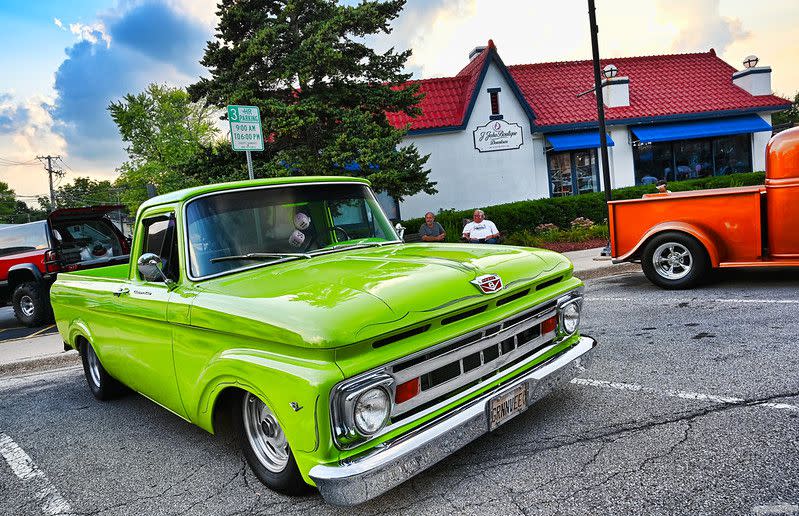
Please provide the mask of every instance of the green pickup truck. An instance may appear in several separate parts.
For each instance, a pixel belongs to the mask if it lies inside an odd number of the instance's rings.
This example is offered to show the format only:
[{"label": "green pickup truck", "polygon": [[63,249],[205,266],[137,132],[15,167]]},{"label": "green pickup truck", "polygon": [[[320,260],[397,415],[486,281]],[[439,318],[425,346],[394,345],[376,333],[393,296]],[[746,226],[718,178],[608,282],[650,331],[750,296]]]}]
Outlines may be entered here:
[{"label": "green pickup truck", "polygon": [[202,429],[214,432],[224,415],[231,418],[250,466],[264,484],[281,493],[298,494],[315,485],[330,504],[352,505],[380,495],[512,418],[583,369],[596,340],[578,333],[583,289],[568,260],[555,252],[505,246],[431,243],[406,244],[380,208],[367,181],[350,178],[306,177],[269,179],[203,186],[162,195],[144,202],[137,215],[129,263],[59,275],[50,292],[54,314],[65,345],[80,351],[92,395],[104,401],[122,393],[125,385]]}]

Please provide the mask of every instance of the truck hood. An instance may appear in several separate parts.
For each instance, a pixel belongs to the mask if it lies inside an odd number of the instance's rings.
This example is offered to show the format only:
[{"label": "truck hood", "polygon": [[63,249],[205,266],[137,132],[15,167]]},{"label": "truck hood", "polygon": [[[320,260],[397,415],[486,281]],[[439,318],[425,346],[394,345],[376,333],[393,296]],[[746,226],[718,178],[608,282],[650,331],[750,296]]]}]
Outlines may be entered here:
[{"label": "truck hood", "polygon": [[399,321],[412,312],[424,312],[433,317],[487,297],[471,281],[484,274],[498,274],[507,290],[557,271],[569,271],[572,264],[564,257],[554,252],[504,246],[452,244],[403,244],[341,252],[244,271],[199,283],[200,292],[192,306],[191,325],[219,329],[221,321],[236,333],[296,346],[329,348],[342,346],[374,336],[374,328],[380,324],[382,333],[394,328],[389,323]]}]

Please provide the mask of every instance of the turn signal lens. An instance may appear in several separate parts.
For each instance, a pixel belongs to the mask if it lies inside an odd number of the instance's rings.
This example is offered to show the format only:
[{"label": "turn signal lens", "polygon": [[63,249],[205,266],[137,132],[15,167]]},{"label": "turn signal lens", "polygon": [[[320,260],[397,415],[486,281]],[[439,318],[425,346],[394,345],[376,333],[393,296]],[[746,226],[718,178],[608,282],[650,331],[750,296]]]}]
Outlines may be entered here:
[{"label": "turn signal lens", "polygon": [[395,403],[401,403],[409,400],[419,394],[420,390],[420,380],[418,377],[397,386],[395,396]]},{"label": "turn signal lens", "polygon": [[547,334],[556,330],[558,325],[558,316],[553,316],[546,320],[541,323],[541,335]]}]

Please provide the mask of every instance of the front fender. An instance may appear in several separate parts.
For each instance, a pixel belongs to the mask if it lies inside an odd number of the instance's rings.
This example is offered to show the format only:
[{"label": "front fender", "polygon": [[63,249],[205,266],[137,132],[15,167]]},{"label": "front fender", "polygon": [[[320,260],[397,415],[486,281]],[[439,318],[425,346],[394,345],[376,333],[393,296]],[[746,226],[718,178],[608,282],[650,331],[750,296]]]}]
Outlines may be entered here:
[{"label": "front fender", "polygon": [[719,253],[712,237],[704,230],[698,226],[683,222],[664,222],[654,226],[648,230],[633,248],[633,249],[613,262],[620,262],[629,261],[638,256],[647,242],[656,235],[668,231],[679,231],[690,235],[697,239],[703,246],[708,254],[710,261],[712,267],[717,267],[719,263]]},{"label": "front fender", "polygon": [[[320,426],[327,428],[329,420],[327,396],[333,386],[344,377],[333,361],[327,363],[297,360],[254,349],[230,349],[220,353],[203,372],[197,383],[202,388],[194,403],[186,403],[187,407],[195,406],[195,413],[192,418],[196,424],[210,432],[214,432],[213,425],[214,408],[222,391],[231,386],[257,395],[273,411],[285,433],[292,449],[303,452],[313,452],[318,450],[320,443],[319,434]],[[326,403],[318,403],[321,397]]]}]

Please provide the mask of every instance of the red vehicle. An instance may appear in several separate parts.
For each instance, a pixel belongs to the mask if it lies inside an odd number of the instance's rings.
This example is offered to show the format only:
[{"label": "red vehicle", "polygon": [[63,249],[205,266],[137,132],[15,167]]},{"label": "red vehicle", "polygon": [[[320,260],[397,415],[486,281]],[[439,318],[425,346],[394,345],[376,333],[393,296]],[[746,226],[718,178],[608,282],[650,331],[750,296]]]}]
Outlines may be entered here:
[{"label": "red vehicle", "polygon": [[94,207],[55,210],[44,220],[0,228],[0,298],[5,304],[12,303],[17,320],[27,326],[38,326],[50,320],[52,315],[49,299],[49,289],[58,272],[65,272],[127,262],[129,253],[129,242],[108,216],[110,212],[118,210],[123,206],[98,206]]},{"label": "red vehicle", "polygon": [[647,195],[642,199],[609,202],[609,218],[613,262],[640,262],[647,277],[658,286],[668,289],[689,288],[702,279],[710,268],[745,267],[799,267],[799,126],[775,135],[769,143],[766,152],[766,178],[764,186],[729,188]]}]

